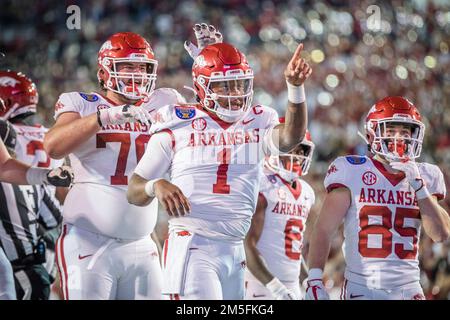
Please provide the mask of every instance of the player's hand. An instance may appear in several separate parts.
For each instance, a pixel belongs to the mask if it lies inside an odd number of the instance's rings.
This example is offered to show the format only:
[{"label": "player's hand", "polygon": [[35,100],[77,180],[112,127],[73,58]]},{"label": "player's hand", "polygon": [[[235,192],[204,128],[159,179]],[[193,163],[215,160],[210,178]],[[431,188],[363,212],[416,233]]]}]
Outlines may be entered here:
[{"label": "player's hand", "polygon": [[98,118],[102,126],[107,125],[115,125],[124,124],[130,122],[134,122],[138,121],[142,124],[150,125],[150,115],[144,108],[128,105],[124,105],[122,106],[114,107],[106,109],[99,110],[98,114]]},{"label": "player's hand", "polygon": [[275,300],[296,300],[296,298],[295,294],[284,285],[279,279],[275,277],[270,282],[266,284],[266,288],[270,291]]},{"label": "player's hand", "polygon": [[190,212],[191,208],[190,204],[188,200],[177,186],[164,179],[162,179],[154,183],[154,191],[155,195],[166,211],[169,215],[177,217],[186,215]]},{"label": "player's hand", "polygon": [[297,86],[301,86],[305,81],[312,73],[312,69],[306,61],[300,56],[304,46],[301,42],[297,48],[293,56],[287,66],[284,72],[285,77],[287,82],[292,85]]},{"label": "player's hand", "polygon": [[195,34],[197,45],[194,44],[189,41],[185,41],[184,45],[185,49],[194,60],[198,56],[202,49],[211,44],[220,43],[223,41],[223,36],[214,26],[210,25],[208,26],[205,22],[200,24],[196,24],[193,28]]},{"label": "player's hand", "polygon": [[330,300],[329,296],[327,292],[323,283],[322,279],[314,279],[306,281],[308,285],[307,287],[305,296],[305,300]]},{"label": "player's hand", "polygon": [[72,168],[68,166],[62,166],[51,170],[47,173],[46,182],[51,185],[59,187],[69,187],[73,180],[74,176]]},{"label": "player's hand", "polygon": [[423,180],[420,173],[417,164],[413,161],[410,160],[406,161],[400,161],[390,162],[390,165],[393,169],[401,171],[405,173],[405,176],[407,180],[414,190],[417,191],[423,186]]}]

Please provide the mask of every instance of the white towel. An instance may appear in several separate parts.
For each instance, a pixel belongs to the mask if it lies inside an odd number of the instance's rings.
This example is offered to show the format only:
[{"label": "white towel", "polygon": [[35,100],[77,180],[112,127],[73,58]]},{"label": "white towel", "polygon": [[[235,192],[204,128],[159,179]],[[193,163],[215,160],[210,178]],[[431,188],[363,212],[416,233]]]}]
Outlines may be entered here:
[{"label": "white towel", "polygon": [[174,230],[169,233],[169,238],[165,241],[163,251],[163,261],[162,265],[163,277],[163,281],[162,294],[176,294],[183,295],[185,276],[189,249],[194,233],[184,230]]}]

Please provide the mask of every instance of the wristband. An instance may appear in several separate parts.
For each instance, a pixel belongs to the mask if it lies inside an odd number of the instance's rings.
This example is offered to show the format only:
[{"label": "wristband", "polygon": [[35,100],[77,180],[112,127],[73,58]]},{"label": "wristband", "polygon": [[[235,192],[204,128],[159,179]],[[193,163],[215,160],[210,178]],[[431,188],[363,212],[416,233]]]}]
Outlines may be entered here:
[{"label": "wristband", "polygon": [[415,192],[417,200],[421,200],[429,197],[431,194],[428,189],[426,185],[422,179],[416,179],[415,182],[419,183],[420,181],[420,186],[417,190],[416,188]]},{"label": "wristband", "polygon": [[144,189],[146,194],[150,197],[155,197],[154,188],[154,183],[155,183],[160,180],[162,180],[162,178],[158,178],[156,179],[150,180],[145,184],[145,188]]},{"label": "wristband", "polygon": [[296,104],[298,104],[302,103],[306,101],[304,86],[303,84],[300,86],[295,86],[286,81],[287,87],[288,98],[289,102]]},{"label": "wristband", "polygon": [[323,273],[322,269],[318,268],[312,268],[314,269],[310,269],[308,273],[308,281],[315,280],[321,280],[322,282]]},{"label": "wristband", "polygon": [[278,292],[284,288],[285,287],[278,278],[274,277],[272,280],[265,285],[268,290],[273,294]]},{"label": "wristband", "polygon": [[26,175],[26,179],[28,184],[31,185],[41,185],[48,182],[47,177],[48,173],[52,170],[41,168],[35,167],[31,167],[27,170]]}]

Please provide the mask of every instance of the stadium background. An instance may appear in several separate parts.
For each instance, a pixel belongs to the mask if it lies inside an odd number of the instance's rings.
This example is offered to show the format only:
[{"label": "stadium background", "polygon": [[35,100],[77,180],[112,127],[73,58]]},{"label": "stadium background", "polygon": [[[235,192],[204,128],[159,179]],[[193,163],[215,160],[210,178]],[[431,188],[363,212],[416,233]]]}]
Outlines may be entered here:
[{"label": "stadium background", "polygon": [[[139,33],[149,40],[159,61],[157,87],[172,87],[177,89],[191,101],[194,96],[182,86],[191,84],[190,68],[192,63],[182,44],[187,39],[193,40],[193,23],[204,22],[215,25],[224,34],[224,39],[245,52],[256,73],[254,101],[274,107],[282,115],[286,97],[286,90],[282,72],[298,42],[305,42],[304,55],[313,67],[313,73],[306,85],[310,122],[309,127],[316,147],[313,165],[306,179],[315,189],[319,205],[325,192],[322,182],[329,163],[337,156],[347,154],[365,154],[366,147],[356,132],[362,129],[362,120],[373,102],[387,95],[402,95],[414,102],[422,114],[427,128],[421,160],[437,164],[444,172],[447,188],[450,184],[450,114],[448,106],[450,95],[450,1],[392,1],[388,2],[331,0],[325,1],[258,1],[252,0],[176,1],[121,0],[47,1],[1,0],[0,5],[0,51],[7,56],[0,60],[0,68],[22,71],[36,82],[40,95],[38,118],[46,127],[53,124],[53,107],[60,93],[68,91],[98,91],[96,76],[96,57],[98,49],[108,36],[118,31],[131,31]],[[423,232],[420,249],[421,265],[421,281],[428,299],[450,299],[450,243],[434,244]],[[343,279],[342,236],[338,235],[333,245],[326,270],[327,284],[336,296]],[[69,30],[65,24],[69,15],[65,10],[74,3],[81,9],[81,30]],[[446,196],[445,205],[449,212],[450,197]],[[380,17],[372,15],[377,9]]]}]

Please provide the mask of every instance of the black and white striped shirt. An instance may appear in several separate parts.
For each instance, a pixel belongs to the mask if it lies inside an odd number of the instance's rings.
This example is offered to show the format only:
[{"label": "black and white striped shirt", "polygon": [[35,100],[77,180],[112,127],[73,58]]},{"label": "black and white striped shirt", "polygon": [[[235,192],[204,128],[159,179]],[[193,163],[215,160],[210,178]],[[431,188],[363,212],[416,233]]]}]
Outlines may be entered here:
[{"label": "black and white striped shirt", "polygon": [[19,186],[6,183],[0,183],[0,243],[5,253],[10,261],[20,260],[33,253],[33,249],[36,244],[39,237],[38,230],[40,225],[47,229],[55,228],[61,222],[62,218],[61,212],[62,210],[60,202],[55,198],[55,188],[51,186],[37,185],[32,186],[28,185],[23,185]]}]

